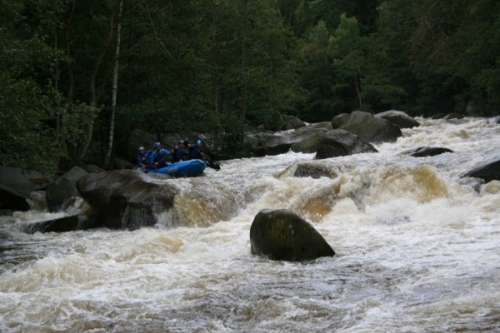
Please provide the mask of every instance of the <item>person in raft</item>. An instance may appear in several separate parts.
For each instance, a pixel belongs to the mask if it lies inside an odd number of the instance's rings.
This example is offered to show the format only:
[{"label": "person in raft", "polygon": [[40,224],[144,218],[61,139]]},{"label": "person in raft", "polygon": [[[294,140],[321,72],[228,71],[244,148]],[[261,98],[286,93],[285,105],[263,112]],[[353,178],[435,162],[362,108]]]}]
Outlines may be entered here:
[{"label": "person in raft", "polygon": [[202,142],[201,140],[197,140],[191,152],[191,158],[194,159],[204,159],[204,153],[202,147]]},{"label": "person in raft", "polygon": [[149,165],[148,155],[145,151],[144,147],[140,146],[142,147],[139,147],[139,153],[136,158],[136,165],[138,166],[142,165],[147,166]]},{"label": "person in raft", "polygon": [[156,142],[154,146],[154,148],[149,157],[149,163],[156,168],[159,168],[167,166],[167,164],[166,157],[172,153],[166,149],[162,149],[161,144],[160,142]]},{"label": "person in raft", "polygon": [[185,148],[185,142],[184,140],[180,140],[178,144],[178,145],[174,151],[174,155],[173,158],[174,162],[178,162],[182,161],[189,160],[189,154],[187,150]]}]

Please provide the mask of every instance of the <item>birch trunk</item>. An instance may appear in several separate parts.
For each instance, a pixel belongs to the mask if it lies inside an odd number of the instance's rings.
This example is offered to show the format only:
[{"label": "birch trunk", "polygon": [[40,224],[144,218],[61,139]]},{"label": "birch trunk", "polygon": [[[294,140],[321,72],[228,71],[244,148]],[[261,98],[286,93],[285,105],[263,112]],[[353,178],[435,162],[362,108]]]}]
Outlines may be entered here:
[{"label": "birch trunk", "polygon": [[118,58],[120,54],[121,29],[121,23],[120,21],[122,13],[123,5],[123,1],[121,1],[118,15],[117,36],[117,40],[115,52],[115,61],[113,73],[112,94],[112,108],[110,124],[109,141],[108,151],[105,158],[104,165],[105,169],[108,166],[113,146],[114,132],[115,116],[116,108],[117,86],[118,76],[119,62]]}]

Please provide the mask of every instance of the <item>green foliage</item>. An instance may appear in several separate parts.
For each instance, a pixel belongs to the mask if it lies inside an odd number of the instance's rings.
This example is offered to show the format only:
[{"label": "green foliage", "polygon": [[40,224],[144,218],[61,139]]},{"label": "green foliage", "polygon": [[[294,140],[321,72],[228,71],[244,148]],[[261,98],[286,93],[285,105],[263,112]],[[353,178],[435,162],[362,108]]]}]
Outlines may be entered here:
[{"label": "green foliage", "polygon": [[216,153],[214,157],[219,160],[247,157],[251,157],[251,148],[248,143],[244,143],[245,129],[245,124],[232,112],[222,113],[221,123],[224,124],[223,131],[215,142],[217,149]]},{"label": "green foliage", "polygon": [[[214,135],[224,157],[247,156],[249,149],[242,144],[245,127],[264,124],[267,129],[278,130],[282,125],[282,114],[294,114],[309,122],[330,120],[334,115],[359,109],[376,112],[391,109],[402,109],[413,115],[430,115],[437,112],[457,112],[484,115],[500,113],[500,3],[494,0],[407,1],[403,0],[344,1],[338,0],[219,0],[167,1],[149,0],[124,1],[123,15],[118,19],[119,0],[94,1],[48,0],[0,0],[0,50],[1,162],[5,164],[54,171],[58,164],[60,172],[78,162],[92,140],[106,150],[108,145],[112,92],[111,81],[114,65],[119,61],[116,114],[116,143],[123,143],[133,129],[138,128],[157,134],[190,129]],[[118,23],[121,27],[121,47],[119,57],[114,56]]]},{"label": "green foliage", "polygon": [[26,79],[22,80],[10,78],[6,73],[0,73],[0,160],[2,165],[21,168],[38,170],[45,173],[49,176],[55,174],[58,155],[55,136],[47,124],[49,117],[49,111],[51,107],[50,96],[42,91],[32,80]]}]

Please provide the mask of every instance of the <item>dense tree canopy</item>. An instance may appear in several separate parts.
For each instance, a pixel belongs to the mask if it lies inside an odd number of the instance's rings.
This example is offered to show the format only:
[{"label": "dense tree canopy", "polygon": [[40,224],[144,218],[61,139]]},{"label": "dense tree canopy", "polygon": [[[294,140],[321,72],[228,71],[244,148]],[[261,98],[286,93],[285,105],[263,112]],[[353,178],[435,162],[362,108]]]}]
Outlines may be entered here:
[{"label": "dense tree canopy", "polygon": [[[124,142],[132,130],[139,128],[158,135],[187,128],[211,134],[215,138],[221,157],[243,156],[246,152],[243,141],[244,133],[248,128],[262,124],[268,129],[281,129],[283,114],[294,114],[308,121],[330,120],[334,115],[355,110],[375,112],[390,109],[401,109],[412,115],[431,115],[438,112],[456,112],[472,115],[491,115],[500,113],[500,2],[492,0],[447,0],[443,1],[369,0],[344,1],[330,0],[204,0],[182,1],[160,0],[0,0],[0,160],[2,165],[34,168],[50,173],[61,172],[80,162],[91,145],[100,147],[102,157]],[[111,128],[116,128],[114,136],[109,134]]]}]

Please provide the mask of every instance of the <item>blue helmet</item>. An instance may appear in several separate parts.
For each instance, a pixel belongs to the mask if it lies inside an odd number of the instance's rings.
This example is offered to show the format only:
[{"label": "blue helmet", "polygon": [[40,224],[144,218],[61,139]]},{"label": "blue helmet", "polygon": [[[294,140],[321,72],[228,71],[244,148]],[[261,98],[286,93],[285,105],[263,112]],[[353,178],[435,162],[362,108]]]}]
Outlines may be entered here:
[{"label": "blue helmet", "polygon": [[182,144],[186,143],[183,141],[185,140],[181,140],[177,143]]},{"label": "blue helmet", "polygon": [[202,145],[202,141],[201,140],[197,140],[196,143],[197,146],[201,146]]},{"label": "blue helmet", "polygon": [[156,142],[154,146],[157,147],[161,147],[161,143],[160,142]]},{"label": "blue helmet", "polygon": [[140,146],[142,147],[139,147],[138,151],[139,149],[139,151],[144,150],[144,147]]}]

